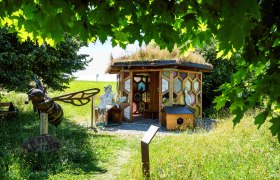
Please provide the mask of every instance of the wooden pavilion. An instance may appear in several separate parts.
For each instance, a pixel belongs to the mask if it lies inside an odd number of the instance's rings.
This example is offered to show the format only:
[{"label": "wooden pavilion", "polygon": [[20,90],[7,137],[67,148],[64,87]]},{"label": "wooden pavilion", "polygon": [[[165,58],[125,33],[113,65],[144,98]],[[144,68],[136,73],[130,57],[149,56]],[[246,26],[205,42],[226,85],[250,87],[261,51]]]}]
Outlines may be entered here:
[{"label": "wooden pavilion", "polygon": [[[126,121],[133,122],[135,117],[158,119],[160,124],[164,124],[167,125],[167,129],[181,129],[187,126],[192,126],[195,119],[202,117],[202,72],[208,72],[213,69],[212,65],[206,62],[204,58],[200,54],[193,52],[179,56],[178,50],[170,53],[166,50],[160,50],[157,48],[147,48],[128,56],[111,60],[111,65],[107,68],[107,73],[113,74],[117,74],[117,93],[119,97],[126,96],[126,101],[120,105],[120,114],[117,118],[118,122]],[[182,112],[188,114],[193,115],[194,118],[188,120],[183,123],[185,117],[191,117],[182,115]],[[168,124],[168,120],[171,122],[172,117],[173,117],[175,125]]]}]

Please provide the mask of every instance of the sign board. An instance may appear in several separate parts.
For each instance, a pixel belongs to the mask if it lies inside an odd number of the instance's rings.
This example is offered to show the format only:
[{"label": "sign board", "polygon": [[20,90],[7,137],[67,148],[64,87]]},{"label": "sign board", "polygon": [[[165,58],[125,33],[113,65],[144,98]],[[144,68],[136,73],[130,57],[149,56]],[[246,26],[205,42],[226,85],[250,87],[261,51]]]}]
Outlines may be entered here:
[{"label": "sign board", "polygon": [[147,144],[149,144],[155,135],[159,128],[159,127],[152,125],[151,125],[147,132],[145,134],[141,141]]}]

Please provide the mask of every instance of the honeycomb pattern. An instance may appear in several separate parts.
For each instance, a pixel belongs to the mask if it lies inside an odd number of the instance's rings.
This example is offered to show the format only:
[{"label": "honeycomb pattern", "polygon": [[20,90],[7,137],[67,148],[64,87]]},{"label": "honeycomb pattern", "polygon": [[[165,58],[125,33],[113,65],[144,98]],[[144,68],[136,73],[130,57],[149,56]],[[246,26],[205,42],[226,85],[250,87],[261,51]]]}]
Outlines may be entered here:
[{"label": "honeycomb pattern", "polygon": [[190,95],[190,104],[191,106],[195,105],[196,101],[196,97],[194,93],[192,92],[188,95]]},{"label": "honeycomb pattern", "polygon": [[129,79],[125,81],[124,88],[127,92],[130,92],[130,79]]},{"label": "honeycomb pattern", "polygon": [[146,92],[146,85],[142,80],[139,84],[138,82],[138,91],[144,92],[145,90]]},{"label": "honeycomb pattern", "polygon": [[196,74],[192,73],[189,73],[189,77],[193,80],[196,78]]},{"label": "honeycomb pattern", "polygon": [[178,78],[177,77],[174,81],[173,86],[174,84],[174,92],[178,94],[179,94],[179,93],[182,89],[182,81]]},{"label": "honeycomb pattern", "polygon": [[169,88],[169,81],[164,78],[162,78],[162,93],[164,94],[168,92]]},{"label": "honeycomb pattern", "polygon": [[141,82],[141,77],[134,77],[134,80],[137,84],[140,80]]},{"label": "honeycomb pattern", "polygon": [[172,70],[168,71],[163,71],[162,80],[162,96],[164,104],[168,104],[168,98],[165,97],[165,95],[170,93],[168,93],[170,89],[164,88],[169,81],[170,80],[166,78],[167,74],[163,73],[166,72],[171,73],[173,80],[173,90],[172,95],[173,103],[175,104],[179,104],[184,105],[186,104],[195,109],[196,109],[195,117],[197,118],[201,118],[202,114],[202,86],[201,88],[202,77],[201,72],[189,72],[185,70],[177,70],[173,71]]},{"label": "honeycomb pattern", "polygon": [[195,92],[198,92],[200,89],[200,84],[198,80],[196,79],[193,83],[193,88]]},{"label": "honeycomb pattern", "polygon": [[[175,70],[169,69],[162,72],[161,82],[162,82],[161,86],[162,92],[161,90],[162,96],[162,103],[166,105],[179,104],[183,105],[187,104],[191,107],[195,109],[195,118],[201,118],[202,114],[202,72],[192,72],[185,70]],[[124,72],[122,76],[123,93],[122,91],[123,96],[129,97],[129,95],[133,90],[133,94],[138,93],[133,99],[133,110],[134,111],[130,112],[130,106],[126,107],[123,112],[125,118],[130,119],[131,113],[143,111],[141,110],[145,108],[146,103],[149,101],[148,86],[149,79],[147,76],[143,76],[142,77],[140,73],[139,76],[135,76],[133,82],[133,89],[130,89],[130,85],[131,81],[130,81],[128,72]],[[170,90],[173,90],[173,92],[169,93]],[[173,102],[169,100],[173,98]],[[173,85],[168,83],[173,82]]]},{"label": "honeycomb pattern", "polygon": [[125,108],[124,109],[124,117],[128,119],[130,119],[130,106],[129,106]]},{"label": "honeycomb pattern", "polygon": [[180,77],[183,79],[185,79],[187,77],[187,73],[183,72],[179,72]]},{"label": "honeycomb pattern", "polygon": [[145,108],[145,103],[149,101],[148,94],[148,87],[147,85],[150,79],[150,78],[144,75],[136,75],[135,77],[134,75],[133,85],[136,87],[133,92],[133,113],[141,113]]},{"label": "honeycomb pattern", "polygon": [[186,86],[187,92],[190,92],[192,87],[191,83],[192,85],[192,83],[190,79],[187,79],[186,82]]},{"label": "honeycomb pattern", "polygon": [[169,79],[170,77],[170,71],[163,71],[163,76]]}]

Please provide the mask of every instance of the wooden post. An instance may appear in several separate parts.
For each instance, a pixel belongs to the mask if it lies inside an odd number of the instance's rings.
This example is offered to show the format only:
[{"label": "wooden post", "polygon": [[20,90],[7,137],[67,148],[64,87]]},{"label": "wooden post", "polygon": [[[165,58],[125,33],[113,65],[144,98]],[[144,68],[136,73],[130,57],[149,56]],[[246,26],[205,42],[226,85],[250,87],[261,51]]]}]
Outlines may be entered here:
[{"label": "wooden post", "polygon": [[202,84],[203,80],[202,82],[203,78],[203,74],[204,73],[200,72],[201,79],[200,80],[200,86],[201,100],[199,106],[200,104],[200,120],[202,120],[202,112],[203,108],[202,110],[203,106],[202,108],[202,101],[203,103],[202,98],[203,100],[202,93],[203,89],[202,88]]},{"label": "wooden post", "polygon": [[169,86],[169,103],[172,107],[174,103],[173,98],[173,91],[174,87],[173,80],[173,74],[174,70],[172,70],[170,71]]},{"label": "wooden post", "polygon": [[95,96],[93,96],[92,99],[92,106],[91,111],[92,109],[91,116],[91,128],[96,128],[96,124],[95,113]]},{"label": "wooden post", "polygon": [[47,135],[48,133],[48,115],[45,113],[40,112],[40,135]]},{"label": "wooden post", "polygon": [[130,89],[129,96],[130,110],[130,120],[128,121],[133,122],[133,81],[134,77],[133,76],[133,71],[131,70],[129,71],[130,81]]},{"label": "wooden post", "polygon": [[159,78],[158,76],[159,80],[159,85],[158,90],[159,88],[159,95],[158,93],[159,98],[158,111],[159,124],[162,125],[162,115],[161,111],[162,107],[162,71],[163,70],[159,71]]},{"label": "wooden post", "polygon": [[141,141],[141,147],[142,163],[142,169],[143,175],[149,178],[150,176],[150,170],[149,155],[149,145]]},{"label": "wooden post", "polygon": [[150,177],[150,170],[149,153],[149,144],[157,132],[159,128],[160,127],[158,127],[151,125],[147,132],[145,134],[141,141],[141,146],[142,164],[142,171],[144,176],[148,178]]}]

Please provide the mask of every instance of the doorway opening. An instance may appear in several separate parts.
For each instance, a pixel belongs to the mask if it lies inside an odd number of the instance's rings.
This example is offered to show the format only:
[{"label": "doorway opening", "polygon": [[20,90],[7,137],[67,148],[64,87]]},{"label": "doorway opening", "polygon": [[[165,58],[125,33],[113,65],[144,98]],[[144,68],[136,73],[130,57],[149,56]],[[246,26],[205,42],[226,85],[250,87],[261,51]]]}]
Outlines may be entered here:
[{"label": "doorway opening", "polygon": [[152,119],[157,121],[158,123],[159,113],[159,72],[157,71],[153,71],[151,72],[144,72],[134,73],[133,76],[133,113],[133,121],[135,122],[139,121],[143,122]]}]

